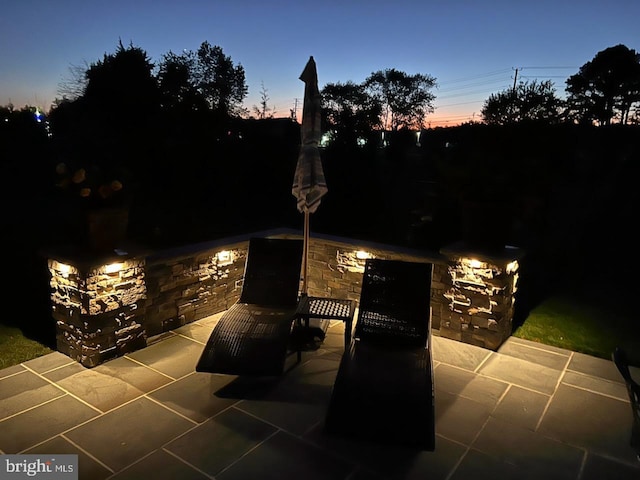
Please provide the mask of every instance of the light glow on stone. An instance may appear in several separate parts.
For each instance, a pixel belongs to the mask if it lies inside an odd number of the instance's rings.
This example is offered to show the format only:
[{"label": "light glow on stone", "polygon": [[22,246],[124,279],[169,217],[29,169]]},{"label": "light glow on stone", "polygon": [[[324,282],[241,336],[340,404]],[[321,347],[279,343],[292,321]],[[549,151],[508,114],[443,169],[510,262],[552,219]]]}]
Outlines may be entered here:
[{"label": "light glow on stone", "polygon": [[226,265],[232,263],[233,259],[232,251],[224,250],[219,252],[216,255],[217,261],[219,265]]},{"label": "light glow on stone", "polygon": [[108,274],[116,273],[122,270],[123,268],[123,263],[111,263],[113,264],[106,265],[105,268],[105,272]]},{"label": "light glow on stone", "polygon": [[62,276],[64,278],[68,278],[69,275],[71,271],[71,266],[66,264],[58,263],[57,267],[59,272]]},{"label": "light glow on stone", "polygon": [[468,263],[471,268],[483,268],[483,262],[480,261],[475,259],[468,259]]}]

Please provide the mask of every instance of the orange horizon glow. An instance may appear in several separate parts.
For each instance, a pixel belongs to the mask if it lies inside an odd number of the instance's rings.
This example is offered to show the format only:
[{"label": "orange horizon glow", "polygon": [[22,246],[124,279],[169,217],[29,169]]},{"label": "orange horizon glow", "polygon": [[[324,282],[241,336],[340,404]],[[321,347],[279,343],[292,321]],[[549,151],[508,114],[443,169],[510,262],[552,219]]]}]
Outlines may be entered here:
[{"label": "orange horizon glow", "polygon": [[[424,124],[424,129],[443,127],[452,127],[471,122],[482,122],[482,116],[479,112],[463,113],[452,111],[454,112],[444,112],[436,114],[434,113],[427,115]],[[302,113],[300,110],[296,116],[296,121],[300,124],[302,120]],[[282,115],[275,114],[273,118],[292,118],[288,115],[280,114]]]},{"label": "orange horizon glow", "polygon": [[[481,123],[482,121],[482,117],[476,114],[475,117],[472,115],[462,115],[453,117],[449,116],[440,116],[428,117],[425,121],[424,129],[430,129],[444,127],[453,127],[461,125],[466,123],[473,122],[471,121]],[[301,119],[297,119],[298,123],[300,123]],[[276,118],[286,118],[284,117],[273,117]]]}]

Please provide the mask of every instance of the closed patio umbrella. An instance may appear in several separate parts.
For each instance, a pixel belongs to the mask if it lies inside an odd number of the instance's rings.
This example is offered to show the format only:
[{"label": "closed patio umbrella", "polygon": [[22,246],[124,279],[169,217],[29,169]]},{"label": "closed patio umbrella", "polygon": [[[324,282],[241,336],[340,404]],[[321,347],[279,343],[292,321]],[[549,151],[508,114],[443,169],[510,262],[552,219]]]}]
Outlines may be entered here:
[{"label": "closed patio umbrella", "polygon": [[297,209],[304,214],[304,234],[303,265],[302,269],[303,280],[302,293],[307,294],[308,282],[309,215],[315,212],[320,204],[321,199],[328,191],[324,175],[320,154],[318,147],[321,139],[321,110],[320,103],[321,99],[318,85],[316,64],[312,55],[299,78],[305,83],[301,137],[301,147],[293,179],[292,194],[297,198]]}]

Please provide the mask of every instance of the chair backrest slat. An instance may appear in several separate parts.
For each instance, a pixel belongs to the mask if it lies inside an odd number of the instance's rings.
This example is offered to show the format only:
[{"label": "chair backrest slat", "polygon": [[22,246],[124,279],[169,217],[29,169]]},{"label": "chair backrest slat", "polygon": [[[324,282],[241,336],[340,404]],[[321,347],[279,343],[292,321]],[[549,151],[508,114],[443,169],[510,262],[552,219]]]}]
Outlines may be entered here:
[{"label": "chair backrest slat", "polygon": [[391,346],[425,346],[429,336],[430,302],[431,290],[432,264],[394,260],[368,259],[365,265],[360,298],[358,319],[356,325],[355,338],[361,341],[383,342]]},{"label": "chair backrest slat", "polygon": [[303,250],[303,240],[288,239],[250,238],[248,252],[245,267],[243,287],[239,302],[243,303],[270,306],[296,306],[298,299]]}]

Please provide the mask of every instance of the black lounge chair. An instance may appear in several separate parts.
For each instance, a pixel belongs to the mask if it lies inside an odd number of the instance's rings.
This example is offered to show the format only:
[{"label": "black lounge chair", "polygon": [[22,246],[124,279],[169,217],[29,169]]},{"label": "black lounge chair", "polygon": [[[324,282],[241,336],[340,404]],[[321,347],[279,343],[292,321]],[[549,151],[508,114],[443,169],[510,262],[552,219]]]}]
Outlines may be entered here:
[{"label": "black lounge chair", "polygon": [[283,374],[292,326],[297,310],[303,249],[303,240],[252,238],[249,243],[242,290],[239,300],[226,311],[214,328],[197,364],[196,371],[202,372],[250,376],[270,376]]},{"label": "black lounge chair", "polygon": [[632,378],[626,353],[617,346],[612,355],[612,359],[622,376],[625,382],[630,400],[633,418],[632,428],[630,442],[631,446],[635,451],[640,461],[640,385]]},{"label": "black lounge chair", "polygon": [[430,342],[431,324],[430,304],[432,264],[375,259],[368,259],[365,266],[355,331],[349,348],[343,355],[335,381],[325,420],[325,431],[330,434],[356,438],[379,443],[400,445],[430,451],[435,450],[435,418],[432,355]]}]

